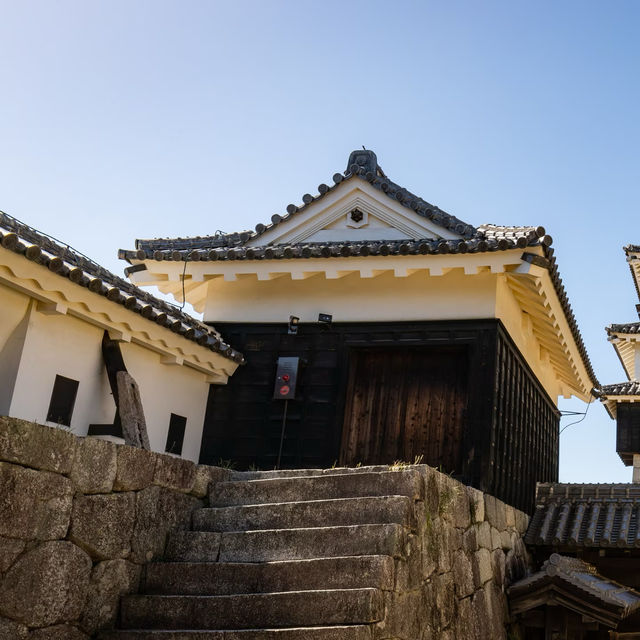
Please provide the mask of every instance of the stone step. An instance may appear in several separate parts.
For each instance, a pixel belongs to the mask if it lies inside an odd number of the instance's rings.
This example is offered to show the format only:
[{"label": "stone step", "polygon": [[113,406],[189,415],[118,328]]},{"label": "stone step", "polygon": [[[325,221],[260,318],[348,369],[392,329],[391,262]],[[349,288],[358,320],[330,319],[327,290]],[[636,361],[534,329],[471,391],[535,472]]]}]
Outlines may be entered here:
[{"label": "stone step", "polygon": [[388,556],[351,556],[345,557],[259,563],[179,563],[163,562],[148,564],[140,590],[146,594],[187,595],[230,595],[235,594],[294,591],[320,589],[348,589],[368,587],[391,591],[394,586],[394,559]]},{"label": "stone step", "polygon": [[135,595],[123,597],[121,607],[121,626],[126,629],[195,630],[238,629],[259,629],[273,627],[284,627],[357,624],[371,624],[381,620],[384,614],[382,591],[365,587],[364,589],[302,591],[221,596],[177,596]]},{"label": "stone step", "polygon": [[199,531],[243,531],[260,529],[299,528],[364,524],[397,523],[415,529],[413,502],[408,496],[374,496],[372,497],[344,498],[331,500],[320,500],[211,508],[196,510],[193,515],[193,529]]},{"label": "stone step", "polygon": [[192,631],[133,630],[105,631],[98,635],[98,640],[373,640],[373,627],[368,625],[348,625],[350,626],[312,627],[306,627],[271,629],[228,630]]},{"label": "stone step", "polygon": [[397,557],[404,557],[408,532],[403,526],[395,524],[361,525],[292,529],[281,529],[218,533],[212,532],[177,531],[171,534],[167,545],[166,560],[180,562],[261,562],[349,556],[387,555]]},{"label": "stone step", "polygon": [[394,471],[337,474],[302,477],[278,478],[254,480],[220,482],[212,485],[209,496],[211,507],[321,500],[373,496],[388,496],[401,495],[416,500],[422,499],[424,495],[424,484],[421,474],[417,469],[402,469]]},{"label": "stone step", "polygon": [[[371,465],[373,466],[349,467],[335,467],[324,469],[291,469],[269,470],[241,471],[232,471],[228,480],[248,480],[301,477],[321,476],[332,475],[343,475],[353,473],[387,472],[399,468],[392,465]],[[404,465],[403,468],[408,469],[419,469],[422,465]]]}]

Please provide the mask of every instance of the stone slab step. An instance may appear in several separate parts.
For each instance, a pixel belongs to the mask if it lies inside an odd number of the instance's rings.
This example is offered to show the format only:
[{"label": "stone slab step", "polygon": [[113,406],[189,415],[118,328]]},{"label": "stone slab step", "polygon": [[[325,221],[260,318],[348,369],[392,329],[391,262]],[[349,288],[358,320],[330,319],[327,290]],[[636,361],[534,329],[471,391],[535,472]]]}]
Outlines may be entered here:
[{"label": "stone slab step", "polygon": [[175,596],[135,595],[123,597],[121,605],[121,626],[125,629],[197,630],[236,629],[259,629],[273,627],[319,626],[354,624],[370,624],[380,621],[384,614],[383,594],[379,589],[365,588],[364,589],[303,591],[222,596]]},{"label": "stone slab step", "polygon": [[346,557],[260,563],[172,563],[160,562],[147,565],[140,592],[148,594],[185,595],[222,595],[326,589],[379,588],[383,590],[392,590],[394,586],[394,558],[387,556],[352,556]]},{"label": "stone slab step", "polygon": [[415,529],[412,499],[406,496],[375,496],[373,497],[343,498],[339,499],[247,505],[201,509],[194,512],[192,529],[200,531],[242,531],[262,529],[291,528],[302,528],[364,524],[397,523]]},{"label": "stone slab step", "polygon": [[403,526],[396,524],[374,524],[315,528],[261,530],[242,532],[226,532],[222,533],[208,532],[178,531],[171,534],[167,545],[166,560],[177,562],[260,562],[353,556],[385,555],[396,557],[404,557],[408,532]]},{"label": "stone slab step", "polygon": [[414,469],[401,469],[397,471],[351,473],[302,477],[278,478],[254,480],[221,482],[211,485],[209,498],[211,507],[320,500],[372,496],[383,496],[402,495],[417,500],[424,498],[424,485],[421,473]]},{"label": "stone slab step", "polygon": [[[372,466],[350,467],[335,467],[324,469],[291,469],[269,470],[241,471],[232,471],[228,480],[248,480],[280,478],[303,477],[333,475],[340,475],[356,473],[387,472],[394,469],[393,465],[370,465]],[[420,469],[423,465],[407,465],[403,468],[412,469]]]},{"label": "stone slab step", "polygon": [[373,627],[366,625],[350,625],[348,626],[314,627],[305,627],[274,629],[257,629],[228,631],[222,630],[200,631],[151,631],[147,630],[129,631],[106,631],[98,635],[98,640],[373,640]]}]

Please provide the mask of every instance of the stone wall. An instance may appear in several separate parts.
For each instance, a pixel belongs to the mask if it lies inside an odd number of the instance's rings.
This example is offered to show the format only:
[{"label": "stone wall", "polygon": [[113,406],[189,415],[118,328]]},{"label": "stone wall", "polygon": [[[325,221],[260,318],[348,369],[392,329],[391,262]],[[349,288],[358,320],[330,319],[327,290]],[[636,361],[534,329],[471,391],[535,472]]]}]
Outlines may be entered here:
[{"label": "stone wall", "polygon": [[167,535],[172,529],[189,527],[192,510],[202,506],[209,482],[226,477],[227,471],[195,464],[183,459],[124,446],[93,438],[79,438],[62,429],[51,428],[11,418],[0,417],[0,640],[83,640],[92,636],[97,629],[112,627],[116,619],[120,595],[137,591],[143,565],[163,554]]},{"label": "stone wall", "polygon": [[[529,519],[527,515],[491,496],[464,485],[429,467],[421,467],[425,483],[425,501],[417,503],[418,534],[410,545],[405,569],[400,562],[396,568],[396,592],[388,603],[387,611],[397,611],[399,620],[388,620],[394,628],[393,637],[427,640],[502,640],[519,637],[516,629],[510,629],[506,592],[508,586],[525,575],[531,566],[531,560],[523,541]],[[393,603],[394,598],[408,601]]]}]

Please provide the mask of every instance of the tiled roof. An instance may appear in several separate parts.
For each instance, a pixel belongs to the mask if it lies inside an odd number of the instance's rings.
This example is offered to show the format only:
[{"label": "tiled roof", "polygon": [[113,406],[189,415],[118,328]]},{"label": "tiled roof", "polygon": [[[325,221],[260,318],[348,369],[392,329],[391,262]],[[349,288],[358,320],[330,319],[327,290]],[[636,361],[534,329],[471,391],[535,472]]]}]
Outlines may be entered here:
[{"label": "tiled roof", "polygon": [[[623,249],[627,257],[627,261],[629,262],[629,267],[636,289],[637,295],[640,300],[640,284],[637,277],[632,264],[631,263],[631,259],[638,256],[640,253],[640,245],[635,245],[631,244],[623,247]],[[630,255],[635,254],[637,255]]]},{"label": "tiled roof", "polygon": [[[170,238],[147,240],[136,239],[136,250],[119,250],[119,258],[126,260],[165,260],[182,261],[257,260],[321,258],[342,258],[354,256],[482,253],[542,246],[546,257],[524,252],[522,259],[547,268],[584,365],[593,383],[598,384],[553,256],[552,239],[541,226],[505,226],[486,224],[474,227],[443,211],[389,180],[377,163],[376,155],[371,151],[353,151],[350,156],[345,174],[337,173],[333,176],[334,186],[319,184],[317,197],[307,193],[302,197],[303,205],[287,205],[287,215],[273,215],[270,225],[258,224],[254,231],[187,238]],[[462,235],[462,239],[448,240],[423,239],[419,240],[318,243],[302,243],[273,246],[245,246],[248,242],[295,215],[323,197],[343,181],[362,178],[393,199],[439,225]],[[127,275],[138,267],[124,269]]]},{"label": "tiled roof", "polygon": [[193,341],[238,363],[244,362],[243,356],[221,340],[218,333],[211,327],[117,276],[69,246],[65,245],[25,224],[5,213],[0,211],[0,245],[51,271],[99,295],[104,296],[112,302],[120,305],[150,321],[168,328],[188,340]]},{"label": "tiled roof", "polygon": [[554,594],[560,595],[557,599],[564,606],[579,613],[590,612],[595,619],[615,627],[619,621],[625,618],[640,607],[640,593],[626,586],[599,575],[593,566],[579,559],[567,557],[554,553],[543,565],[541,570],[517,582],[509,588],[508,593],[512,610],[517,613],[545,604],[557,604]]},{"label": "tiled roof", "polygon": [[609,335],[616,333],[629,334],[636,334],[640,333],[640,322],[632,322],[634,323],[613,324],[609,325],[606,330]]},{"label": "tiled roof", "polygon": [[536,495],[536,510],[530,522],[525,538],[526,544],[534,546],[546,546],[558,549],[571,550],[581,547],[600,548],[640,548],[640,484],[576,484],[538,483]]},{"label": "tiled roof", "polygon": [[600,387],[594,391],[594,394],[601,399],[611,396],[621,396],[625,395],[629,396],[634,395],[640,395],[640,382],[631,380],[623,382],[606,385]]}]

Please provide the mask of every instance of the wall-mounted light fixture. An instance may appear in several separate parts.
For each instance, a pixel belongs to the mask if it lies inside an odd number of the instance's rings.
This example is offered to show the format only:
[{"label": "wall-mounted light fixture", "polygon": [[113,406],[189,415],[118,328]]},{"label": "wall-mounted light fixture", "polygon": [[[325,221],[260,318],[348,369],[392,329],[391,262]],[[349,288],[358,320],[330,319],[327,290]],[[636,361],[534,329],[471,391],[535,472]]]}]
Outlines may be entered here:
[{"label": "wall-mounted light fixture", "polygon": [[320,313],[318,317],[318,322],[322,327],[326,329],[330,328],[330,327],[332,323],[332,315],[330,314]]},{"label": "wall-mounted light fixture", "polygon": [[292,315],[289,317],[288,330],[288,334],[291,335],[297,335],[298,331],[299,319],[300,318]]}]

